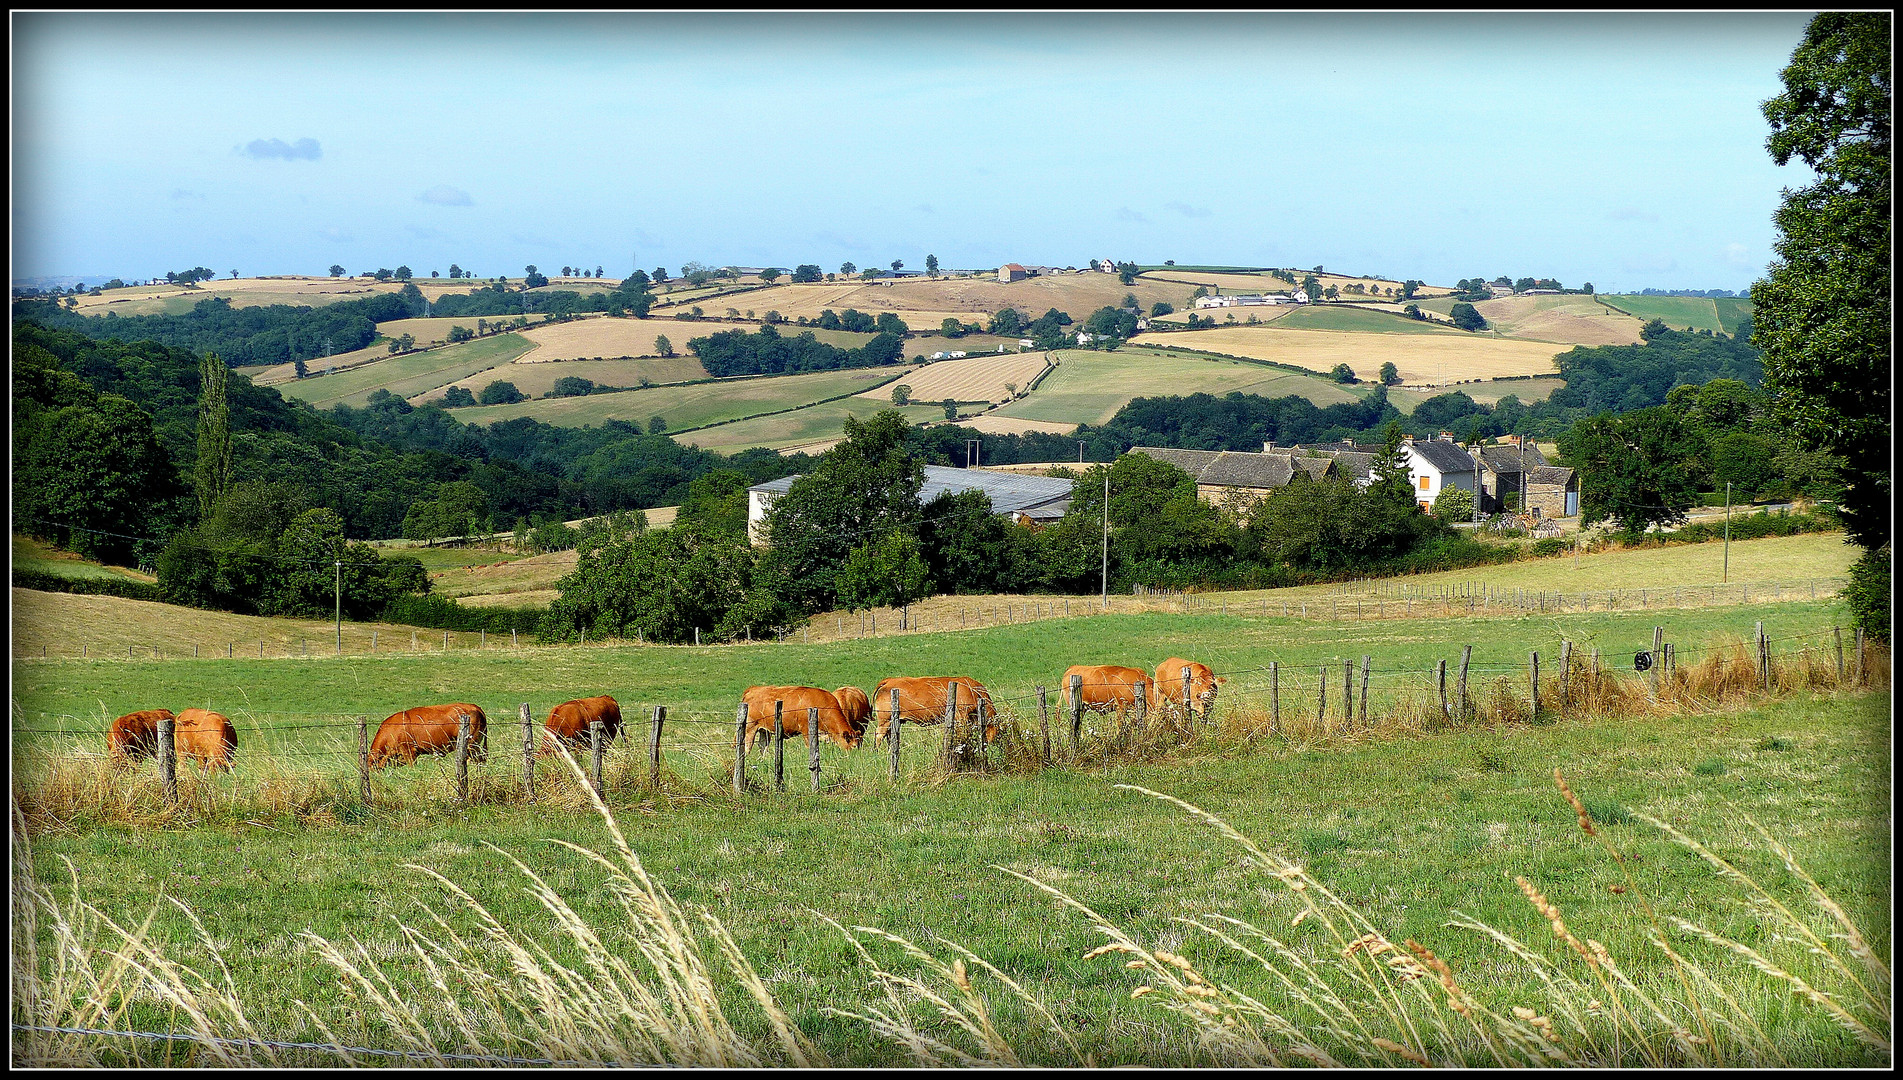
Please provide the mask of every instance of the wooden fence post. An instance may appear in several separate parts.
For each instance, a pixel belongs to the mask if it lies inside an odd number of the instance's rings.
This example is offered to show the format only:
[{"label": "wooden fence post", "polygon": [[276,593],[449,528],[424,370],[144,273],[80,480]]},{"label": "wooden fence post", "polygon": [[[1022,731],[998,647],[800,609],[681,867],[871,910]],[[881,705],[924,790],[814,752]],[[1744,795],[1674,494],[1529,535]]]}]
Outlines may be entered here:
[{"label": "wooden fence post", "polygon": [[1461,717],[1465,719],[1472,719],[1474,711],[1471,699],[1468,692],[1468,673],[1472,651],[1472,645],[1465,645],[1463,651],[1459,671],[1457,699]]},{"label": "wooden fence post", "polygon": [[1049,707],[1047,690],[1040,684],[1036,689],[1038,700],[1043,765],[1049,767],[1051,754],[1051,740],[1049,718]]},{"label": "wooden fence post", "polygon": [[1135,739],[1139,745],[1147,733],[1147,689],[1144,682],[1133,682],[1131,686],[1134,700],[1134,723]]},{"label": "wooden fence post", "polygon": [[1320,678],[1318,692],[1318,723],[1325,721],[1326,697],[1326,685],[1328,670],[1328,664],[1320,665]]},{"label": "wooden fence post", "polygon": [[526,800],[532,802],[534,798],[534,759],[535,741],[533,717],[528,702],[523,702],[519,704],[518,717],[522,728],[523,770],[524,791]]},{"label": "wooden fence post", "polygon": [[649,745],[649,756],[650,762],[649,779],[650,787],[658,788],[660,776],[661,758],[661,739],[666,716],[666,705],[658,705],[653,708]]},{"label": "wooden fence post", "polygon": [[1353,696],[1354,687],[1353,682],[1353,659],[1344,659],[1343,694],[1343,714],[1345,727],[1353,728],[1355,714]]},{"label": "wooden fence post", "polygon": [[467,772],[470,717],[465,713],[458,713],[458,726],[456,764],[458,800],[467,802],[468,776]]},{"label": "wooden fence post", "polygon": [[1359,703],[1361,720],[1364,727],[1371,726],[1370,716],[1368,710],[1368,694],[1371,669],[1371,656],[1365,654],[1362,659]]},{"label": "wooden fence post", "polygon": [[177,805],[176,767],[176,721],[172,718],[162,718],[158,724],[159,757],[163,799],[167,807]]},{"label": "wooden fence post", "polygon": [[774,783],[776,792],[785,791],[784,772],[784,749],[783,700],[776,700],[774,706],[773,760]]},{"label": "wooden fence post", "polygon": [[946,689],[945,717],[946,733],[943,754],[946,762],[955,766],[956,715],[959,683],[948,683]]},{"label": "wooden fence post", "polygon": [[816,795],[821,791],[821,764],[818,738],[819,712],[818,708],[808,708],[807,745],[813,790]]},{"label": "wooden fence post", "polygon": [[891,710],[889,735],[890,743],[890,779],[895,782],[899,779],[901,743],[901,720],[899,702],[899,690],[895,687],[890,692]]},{"label": "wooden fence post", "polygon": [[1651,666],[1649,672],[1652,695],[1656,701],[1660,684],[1664,635],[1664,627],[1655,625],[1653,629],[1653,643],[1651,659]]},{"label": "wooden fence post", "polygon": [[[1193,703],[1191,695],[1192,683],[1192,671],[1186,664],[1182,673],[1182,693],[1183,713],[1186,726],[1194,721]],[[1205,720],[1209,719],[1206,711]]]},{"label": "wooden fence post", "polygon": [[358,758],[360,777],[360,800],[365,806],[369,805],[371,798],[369,760],[369,739],[367,717],[359,715],[358,720],[359,748]]},{"label": "wooden fence post", "polygon": [[1854,632],[1855,668],[1855,683],[1860,686],[1864,684],[1866,676],[1865,634],[1863,629],[1860,625]]},{"label": "wooden fence post", "polygon": [[593,789],[598,796],[602,793],[603,787],[604,730],[602,721],[598,718],[590,721],[589,728],[591,759],[591,781]]},{"label": "wooden fence post", "polygon": [[1445,721],[1452,724],[1452,716],[1449,710],[1446,688],[1446,662],[1443,658],[1437,662],[1437,681],[1440,707]]},{"label": "wooden fence post", "polygon": [[1845,680],[1846,670],[1844,656],[1842,627],[1832,627],[1835,641],[1835,654],[1838,686],[1842,686]]},{"label": "wooden fence post", "polygon": [[1278,733],[1280,729],[1279,720],[1279,661],[1271,661],[1269,666],[1270,674],[1270,734]]},{"label": "wooden fence post", "polygon": [[736,794],[743,794],[745,789],[745,777],[744,764],[748,707],[743,701],[737,708],[735,744],[735,760],[733,782],[733,787]]},{"label": "wooden fence post", "polygon": [[1562,709],[1569,707],[1571,702],[1570,691],[1570,665],[1572,644],[1570,639],[1564,639],[1561,645],[1561,668],[1559,680],[1562,701],[1561,705]]},{"label": "wooden fence post", "polygon": [[1532,717],[1537,719],[1539,708],[1539,658],[1537,650],[1530,652],[1529,669],[1530,691]]},{"label": "wooden fence post", "polygon": [[1082,707],[1081,696],[1082,675],[1071,675],[1069,679],[1071,710],[1070,724],[1071,746],[1073,752],[1077,749],[1081,736]]},{"label": "wooden fence post", "polygon": [[1769,676],[1767,664],[1766,639],[1764,624],[1761,620],[1756,622],[1754,631],[1757,673],[1760,682],[1767,691],[1769,688]]},{"label": "wooden fence post", "polygon": [[449,645],[449,632],[444,632],[444,642],[443,647],[445,652],[448,651]]}]

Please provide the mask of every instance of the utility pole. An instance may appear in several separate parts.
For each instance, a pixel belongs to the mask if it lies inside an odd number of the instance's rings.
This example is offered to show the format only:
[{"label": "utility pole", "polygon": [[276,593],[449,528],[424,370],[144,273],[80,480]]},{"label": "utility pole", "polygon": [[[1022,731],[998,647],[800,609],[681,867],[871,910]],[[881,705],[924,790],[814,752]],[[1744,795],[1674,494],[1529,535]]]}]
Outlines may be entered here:
[{"label": "utility pole", "polygon": [[1103,524],[1102,569],[1102,602],[1104,610],[1108,611],[1107,584],[1108,507],[1110,486],[1109,479],[1109,468],[1107,464],[1104,476]]},{"label": "utility pole", "polygon": [[1080,440],[1078,443],[1079,451],[1079,456],[1078,460],[1079,464],[1082,464],[1084,459],[1084,442]]},{"label": "utility pole", "polygon": [[1726,512],[1724,536],[1724,564],[1722,581],[1728,582],[1729,527],[1731,518],[1731,512],[1732,482],[1726,482]]},{"label": "utility pole", "polygon": [[341,561],[336,561],[334,565],[335,571],[335,588],[334,595],[335,601],[336,651],[341,656]]}]

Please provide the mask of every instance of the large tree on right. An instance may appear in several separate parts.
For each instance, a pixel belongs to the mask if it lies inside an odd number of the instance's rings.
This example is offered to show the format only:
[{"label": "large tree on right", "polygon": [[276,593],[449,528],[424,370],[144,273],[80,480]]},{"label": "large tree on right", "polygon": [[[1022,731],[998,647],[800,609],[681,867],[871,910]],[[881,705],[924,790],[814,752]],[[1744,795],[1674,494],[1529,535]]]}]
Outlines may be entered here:
[{"label": "large tree on right", "polygon": [[[1880,575],[1887,595],[1890,529],[1891,129],[1891,14],[1883,12],[1836,12],[1816,15],[1782,75],[1785,90],[1762,107],[1772,131],[1766,147],[1778,165],[1798,157],[1818,175],[1815,184],[1786,190],[1775,219],[1780,235],[1767,279],[1752,285],[1754,344],[1761,349],[1773,411],[1800,445],[1840,456],[1846,483],[1839,511],[1849,537],[1867,551],[1854,576]],[[1887,596],[1879,611],[1858,611],[1866,627],[1888,638]]]}]

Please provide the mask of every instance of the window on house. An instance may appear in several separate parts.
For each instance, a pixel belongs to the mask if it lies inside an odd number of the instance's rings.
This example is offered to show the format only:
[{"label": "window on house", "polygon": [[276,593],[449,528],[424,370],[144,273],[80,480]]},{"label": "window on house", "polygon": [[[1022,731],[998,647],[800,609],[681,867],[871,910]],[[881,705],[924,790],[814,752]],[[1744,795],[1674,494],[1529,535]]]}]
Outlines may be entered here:
[{"label": "window on house", "polygon": [[1427,476],[1422,476],[1420,479],[1420,488],[1425,491],[1430,489],[1431,482],[1431,478]]}]

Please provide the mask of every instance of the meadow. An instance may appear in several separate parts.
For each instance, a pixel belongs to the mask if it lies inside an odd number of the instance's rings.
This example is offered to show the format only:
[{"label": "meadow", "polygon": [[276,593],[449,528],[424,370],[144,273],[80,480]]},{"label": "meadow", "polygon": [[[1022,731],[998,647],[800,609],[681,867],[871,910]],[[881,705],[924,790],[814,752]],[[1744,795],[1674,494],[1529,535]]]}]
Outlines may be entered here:
[{"label": "meadow", "polygon": [[[1387,311],[1350,306],[1316,306],[1293,308],[1285,317],[1277,321],[1277,329],[1333,330],[1372,333],[1435,335],[1462,334],[1466,332],[1442,324],[1413,319]],[[1238,312],[1255,310],[1239,308],[1224,310]]]},{"label": "meadow", "polygon": [[156,580],[153,576],[130,568],[104,565],[84,559],[77,555],[63,551],[30,537],[14,534],[12,538],[11,561],[12,568],[74,579],[110,579],[149,582]]},{"label": "meadow", "polygon": [[455,345],[392,357],[332,374],[279,384],[279,392],[288,398],[303,400],[322,410],[340,403],[361,407],[376,390],[385,390],[405,399],[508,364],[532,347],[532,343],[517,333],[491,336]]},{"label": "meadow", "polygon": [[[1135,345],[1108,352],[1068,350],[1057,353],[1057,368],[1030,394],[995,411],[994,415],[1018,419],[1065,423],[1104,423],[1133,398],[1141,396],[1182,395],[1204,392],[1220,395],[1233,391],[1276,397],[1296,394],[1322,406],[1359,399],[1355,393],[1321,377],[1239,361],[1148,350]],[[1220,330],[1152,336],[1157,344],[1241,352],[1206,339]]]},{"label": "meadow", "polygon": [[[1265,272],[1245,273],[1187,270],[1176,268],[1163,268],[1146,271],[1139,280],[1167,281],[1192,285],[1214,286],[1228,293],[1287,293],[1297,288]],[[1345,292],[1350,285],[1360,285],[1368,289],[1392,289],[1399,293],[1403,282],[1384,279],[1354,277],[1323,272],[1314,275],[1323,289],[1333,285],[1349,296],[1357,295]],[[1425,297],[1452,290],[1439,286],[1424,286],[1419,288],[1418,295]],[[1294,275],[1298,283],[1307,276],[1307,271],[1295,270]]]},{"label": "meadow", "polygon": [[1608,305],[1626,313],[1643,322],[1657,319],[1674,329],[1709,330],[1714,332],[1735,333],[1741,321],[1750,316],[1751,306],[1748,299],[1607,294],[1600,298]]},{"label": "meadow", "polygon": [[989,315],[1010,306],[1032,319],[1055,307],[1080,322],[1100,307],[1120,305],[1126,295],[1134,294],[1146,313],[1156,301],[1167,301],[1179,309],[1187,306],[1194,286],[1139,278],[1131,286],[1122,286],[1116,275],[1091,272],[1033,277],[1006,284],[993,277],[884,279],[871,282],[818,283],[777,286],[747,294],[747,305],[759,311],[776,310],[789,319],[799,316],[816,317],[823,308],[840,312],[850,307],[873,314],[892,310],[915,331],[936,329],[946,317],[985,323]]},{"label": "meadow", "polygon": [[[1502,336],[1589,346],[1635,344],[1640,342],[1639,330],[1644,321],[1610,308],[1590,295],[1559,295],[1555,296],[1510,296],[1474,302],[1473,306],[1490,324],[1486,332]],[[1420,309],[1447,316],[1456,301],[1448,297],[1419,302]]]},{"label": "meadow", "polygon": [[[779,450],[806,449],[815,454],[839,440],[844,419],[851,416],[862,420],[880,411],[894,408],[888,396],[884,399],[855,397],[790,408],[783,411],[671,435],[680,443],[729,454],[752,447],[765,447]],[[910,423],[917,424],[944,417],[940,406],[911,405],[900,410]]]},{"label": "meadow", "polygon": [[[569,360],[558,362],[532,362],[536,352],[532,351],[512,363],[483,371],[450,384],[463,387],[478,395],[489,382],[499,379],[510,382],[528,397],[539,398],[548,393],[557,381],[565,377],[585,378],[601,386],[638,388],[644,378],[653,385],[708,379],[708,375],[697,359],[691,356],[629,360]],[[414,405],[440,400],[450,387],[444,385],[413,396],[408,400]]]},{"label": "meadow", "polygon": [[[256,278],[214,279],[189,289],[175,285],[133,286],[77,297],[79,313],[102,316],[109,310],[121,316],[188,313],[198,301],[211,297],[223,297],[237,307],[274,305],[312,306],[400,291],[404,283],[395,281],[382,282],[360,277],[327,278],[288,276]],[[470,292],[487,282],[423,278],[413,281],[428,296]]]},{"label": "meadow", "polygon": [[[451,999],[473,1007],[482,984],[463,971],[446,981],[406,945],[401,923],[428,927],[444,886],[406,864],[438,870],[510,932],[547,948],[549,961],[580,965],[586,953],[524,888],[508,857],[522,858],[618,951],[630,949],[608,867],[543,841],[554,835],[598,851],[611,842],[575,790],[544,762],[533,809],[497,801],[519,763],[512,705],[527,698],[536,716],[574,692],[614,692],[637,733],[649,703],[669,704],[662,786],[649,788],[638,737],[610,749],[605,796],[644,869],[685,906],[717,915],[793,1027],[833,1064],[904,1064],[909,1053],[853,1015],[883,1004],[869,963],[927,978],[925,961],[873,940],[862,955],[826,918],[906,936],[982,999],[1004,1042],[1027,1063],[1235,1064],[1234,1048],[1203,1041],[1152,970],[1133,971],[1086,917],[1012,872],[1064,891],[1147,950],[1185,957],[1203,983],[1272,1003],[1319,1040],[1340,1039],[1256,962],[1188,919],[1239,918],[1290,944],[1283,956],[1331,971],[1355,954],[1334,922],[1304,916],[1303,888],[1326,891],[1364,915],[1377,940],[1425,942],[1484,1010],[1586,1008],[1547,973],[1451,918],[1494,926],[1586,984],[1593,981],[1511,879],[1524,874],[1580,936],[1602,941],[1632,984],[1676,1011],[1681,985],[1647,936],[1645,903],[1766,953],[1818,986],[1844,987],[1825,960],[1784,942],[1755,899],[1639,817],[1664,818],[1799,907],[1804,889],[1741,820],[1762,821],[1887,958],[1889,951],[1888,701],[1882,693],[1810,692],[1610,718],[1585,715],[1366,732],[1288,726],[1281,735],[1209,734],[1160,757],[1067,757],[1058,769],[1012,767],[946,776],[933,768],[943,728],[907,729],[901,783],[886,781],[883,751],[821,748],[823,794],[812,794],[799,751],[786,794],[774,794],[764,755],[748,755],[755,792],[729,792],[733,698],[755,681],[865,684],[890,671],[968,670],[1022,715],[1025,690],[1077,660],[1148,663],[1170,654],[1204,656],[1231,675],[1216,708],[1224,718],[1261,708],[1243,668],[1280,660],[1287,713],[1307,708],[1296,671],[1370,653],[1379,673],[1420,667],[1472,643],[1478,683],[1524,671],[1525,651],[1564,636],[1618,653],[1648,645],[1654,621],[1689,653],[1767,617],[1787,654],[1836,617],[1826,605],[1791,603],[1749,610],[1398,621],[1324,627],[1275,618],[1137,614],[808,646],[533,649],[534,663],[495,652],[314,661],[15,664],[15,791],[34,824],[30,866],[62,892],[69,881],[123,927],[141,924],[161,891],[185,904],[204,926],[163,905],[147,925],[163,951],[199,963],[213,941],[255,1030],[270,1037],[392,1044],[531,1049],[490,1035],[454,1038]],[[211,701],[239,721],[241,750],[234,779],[182,777],[189,809],[156,817],[150,765],[120,785],[138,827],[35,814],[34,772],[89,745],[30,729],[97,722],[124,703]],[[354,802],[354,730],[262,732],[260,724],[384,714],[422,697],[483,703],[497,726],[470,805],[459,804],[441,760],[378,776],[373,807]],[[1881,1064],[1835,1021],[1691,934],[1674,932],[1673,948],[1705,965],[1762,1029],[1762,1063]],[[385,974],[420,1030],[357,995],[301,931],[307,928]],[[746,1040],[770,1048],[773,1026],[730,979],[714,992]],[[341,771],[344,781],[303,796],[267,787],[256,768]],[[1179,797],[1222,819],[1269,853],[1257,859],[1181,809],[1118,783]],[[1624,860],[1621,864],[1583,835],[1552,778],[1559,768]],[[912,1020],[933,1039],[972,1051],[974,1043],[926,1006]],[[149,1031],[175,1023],[160,1005],[135,1000],[122,1022]],[[1054,1016],[1050,1027],[974,961],[993,963]],[[1684,1060],[1669,1041],[1615,1052],[1611,1061]],[[1344,1008],[1387,1031],[1378,997],[1348,992]],[[1452,1038],[1440,1061],[1487,1061],[1485,1045]],[[446,922],[483,936],[465,913]],[[952,942],[976,955],[954,968]]]},{"label": "meadow", "polygon": [[[587,317],[540,328],[525,334],[537,347],[522,361],[526,363],[584,359],[623,359],[661,356],[655,338],[665,335],[677,355],[692,360],[687,344],[688,340],[734,329],[751,334],[759,329],[758,324],[711,319],[686,322],[675,319],[618,317]],[[831,344],[850,349],[863,344],[874,335],[815,331]],[[782,332],[792,333],[794,328],[782,328]]]},{"label": "meadow", "polygon": [[[1012,353],[936,361],[907,374],[903,382],[911,388],[911,399],[929,403],[949,398],[961,402],[998,402],[1009,400],[1015,393],[1022,393],[1048,367],[1045,353]],[[890,393],[881,388],[867,391],[862,396],[881,396],[890,401]]]},{"label": "meadow", "polygon": [[1478,403],[1491,406],[1510,394],[1527,404],[1545,399],[1554,391],[1564,386],[1564,379],[1554,377],[1471,380],[1457,380],[1452,383],[1418,389],[1388,387],[1388,401],[1405,414],[1411,414],[1419,403],[1430,398],[1453,392],[1464,393]]},{"label": "meadow", "polygon": [[651,416],[663,416],[670,430],[720,423],[762,413],[782,412],[905,377],[909,368],[883,367],[751,378],[739,378],[680,386],[666,386],[573,397],[534,400],[507,405],[465,407],[453,414],[464,422],[484,425],[525,416],[550,424],[571,427],[594,426],[613,419],[632,421],[646,427]]}]

